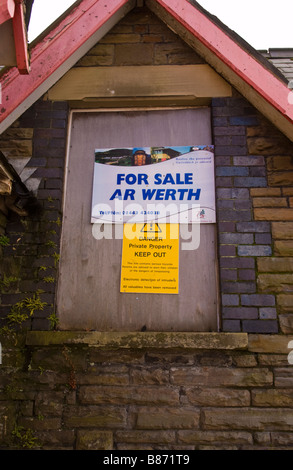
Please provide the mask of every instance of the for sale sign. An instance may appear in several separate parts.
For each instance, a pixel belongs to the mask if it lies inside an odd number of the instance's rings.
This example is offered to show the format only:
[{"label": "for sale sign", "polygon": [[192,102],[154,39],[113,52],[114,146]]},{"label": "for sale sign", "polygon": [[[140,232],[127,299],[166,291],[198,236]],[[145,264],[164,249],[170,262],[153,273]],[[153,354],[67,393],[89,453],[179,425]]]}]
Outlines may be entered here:
[{"label": "for sale sign", "polygon": [[112,149],[95,149],[95,157],[92,201],[91,222],[114,223],[140,223],[148,221],[155,221],[181,223],[215,223],[214,151],[213,146],[198,146],[194,145],[182,147],[153,147]]}]

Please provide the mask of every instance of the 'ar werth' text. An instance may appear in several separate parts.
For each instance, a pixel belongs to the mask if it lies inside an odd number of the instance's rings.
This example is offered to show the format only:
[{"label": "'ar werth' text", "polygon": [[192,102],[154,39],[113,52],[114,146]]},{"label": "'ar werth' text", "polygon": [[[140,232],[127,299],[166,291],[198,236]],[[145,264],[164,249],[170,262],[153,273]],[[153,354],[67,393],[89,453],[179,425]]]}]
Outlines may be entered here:
[{"label": "'ar werth' text", "polygon": [[[142,198],[144,201],[157,200],[171,200],[175,201],[177,200],[181,201],[185,200],[189,201],[193,200],[198,201],[200,197],[201,189],[197,188],[180,188],[180,185],[193,185],[193,173],[186,173],[182,174],[178,173],[174,174],[168,173],[165,175],[158,173],[154,175],[153,182],[154,185],[171,185],[171,188],[142,188]],[[145,174],[129,174],[119,173],[117,176],[117,185],[121,185],[123,182],[128,185],[137,185],[138,187],[141,185],[149,186],[149,175]],[[110,200],[117,199],[115,198],[126,200],[135,200],[136,190],[127,188],[124,192],[122,189],[116,189],[110,198]],[[172,188],[172,185],[176,185],[176,189]]]}]

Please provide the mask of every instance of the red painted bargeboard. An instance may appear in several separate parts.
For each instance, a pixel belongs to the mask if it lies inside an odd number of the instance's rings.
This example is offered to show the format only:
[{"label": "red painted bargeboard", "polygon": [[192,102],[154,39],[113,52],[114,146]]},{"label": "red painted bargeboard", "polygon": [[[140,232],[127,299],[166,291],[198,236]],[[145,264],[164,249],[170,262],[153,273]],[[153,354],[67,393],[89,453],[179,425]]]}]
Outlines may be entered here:
[{"label": "red painted bargeboard", "polygon": [[50,31],[31,51],[31,69],[29,75],[21,75],[18,69],[14,67],[8,70],[1,79],[2,91],[2,103],[0,106],[0,122],[2,122],[37,89],[76,51],[100,28],[108,21],[115,12],[128,3],[128,0],[107,0],[103,1],[89,0],[84,0],[75,8],[59,23],[57,27]]},{"label": "red painted bargeboard", "polygon": [[193,5],[186,0],[157,0],[158,3],[195,37],[218,57],[244,81],[254,89],[271,105],[286,117],[289,121],[293,122],[293,106],[289,103],[288,98],[289,90],[287,86],[276,77],[252,56],[248,52],[243,49],[221,29]]}]

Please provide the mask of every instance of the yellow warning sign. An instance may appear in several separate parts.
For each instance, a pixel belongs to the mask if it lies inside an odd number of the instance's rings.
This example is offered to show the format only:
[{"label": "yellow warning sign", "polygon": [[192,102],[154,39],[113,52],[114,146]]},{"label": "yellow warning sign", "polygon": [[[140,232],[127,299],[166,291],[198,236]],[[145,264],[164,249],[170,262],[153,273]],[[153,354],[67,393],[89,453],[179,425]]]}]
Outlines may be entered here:
[{"label": "yellow warning sign", "polygon": [[135,231],[133,229],[132,224],[125,224],[124,229],[121,274],[121,283],[120,292],[174,294],[178,294],[179,290],[179,224],[171,224],[148,223],[146,224],[136,224]]}]

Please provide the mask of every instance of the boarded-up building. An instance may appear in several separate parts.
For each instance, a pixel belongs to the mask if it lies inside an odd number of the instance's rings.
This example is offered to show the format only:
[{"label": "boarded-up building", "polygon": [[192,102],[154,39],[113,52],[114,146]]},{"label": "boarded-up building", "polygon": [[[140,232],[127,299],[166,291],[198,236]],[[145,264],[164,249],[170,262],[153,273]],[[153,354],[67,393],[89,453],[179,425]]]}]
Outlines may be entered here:
[{"label": "boarded-up building", "polygon": [[[0,369],[0,442],[3,448],[17,448],[15,428],[34,432],[33,446],[51,449],[175,450],[293,448],[293,404],[290,347],[293,336],[292,288],[293,244],[293,107],[289,82],[292,77],[292,50],[257,52],[194,1],[147,0],[143,2],[117,0],[110,2],[79,0],[31,45],[29,74],[22,75],[15,66],[1,71],[2,104],[0,111],[1,334],[2,362]],[[123,231],[124,224],[133,221],[144,229],[130,243]],[[153,159],[151,165],[134,166],[132,156],[138,148]],[[171,237],[161,232],[171,224],[178,228],[178,237]],[[157,215],[167,208],[175,211],[165,219]],[[149,218],[131,218],[140,211]]]}]

